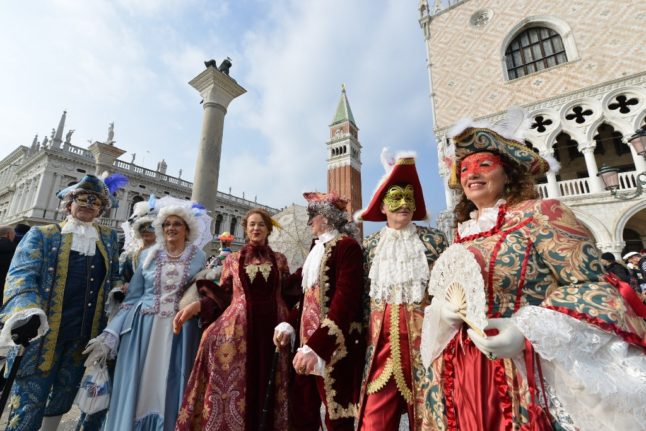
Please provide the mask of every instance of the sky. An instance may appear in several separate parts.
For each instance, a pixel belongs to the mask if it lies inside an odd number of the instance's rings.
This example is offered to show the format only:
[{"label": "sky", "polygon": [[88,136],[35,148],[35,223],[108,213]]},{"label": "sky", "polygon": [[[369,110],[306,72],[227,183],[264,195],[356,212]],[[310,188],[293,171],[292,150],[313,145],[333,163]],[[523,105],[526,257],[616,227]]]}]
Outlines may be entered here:
[{"label": "sky", "polygon": [[414,150],[428,208],[434,216],[444,209],[444,192],[438,173],[424,41],[418,21],[417,0],[217,0],[34,0],[27,2],[0,2],[0,51],[2,55],[0,79],[0,160],[20,145],[30,145],[36,133],[40,142],[57,125],[63,110],[67,111],[66,131],[73,128],[72,144],[86,148],[89,141],[105,141],[109,122],[114,122],[116,145],[128,152],[120,158],[129,162],[135,152],[135,163],[153,170],[162,158],[168,163],[168,174],[192,181],[203,116],[201,97],[187,82],[204,70],[203,60],[232,58],[231,76],[248,92],[230,103],[225,120],[219,189],[277,208],[304,202],[301,192],[326,189],[326,142],[343,83],[357,124],[362,150],[363,201],[366,206],[383,171],[379,158],[383,146],[394,152]]}]

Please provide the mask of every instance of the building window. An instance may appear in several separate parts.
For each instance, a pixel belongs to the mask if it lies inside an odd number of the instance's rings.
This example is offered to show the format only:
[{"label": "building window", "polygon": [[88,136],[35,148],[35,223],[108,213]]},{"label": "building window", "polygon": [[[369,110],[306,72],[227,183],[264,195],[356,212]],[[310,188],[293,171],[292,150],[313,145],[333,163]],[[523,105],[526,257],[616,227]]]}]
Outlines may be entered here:
[{"label": "building window", "polygon": [[511,41],[506,50],[505,55],[506,64],[509,80],[516,79],[568,61],[565,47],[561,36],[555,31],[546,27],[533,27],[525,30],[519,34]]}]

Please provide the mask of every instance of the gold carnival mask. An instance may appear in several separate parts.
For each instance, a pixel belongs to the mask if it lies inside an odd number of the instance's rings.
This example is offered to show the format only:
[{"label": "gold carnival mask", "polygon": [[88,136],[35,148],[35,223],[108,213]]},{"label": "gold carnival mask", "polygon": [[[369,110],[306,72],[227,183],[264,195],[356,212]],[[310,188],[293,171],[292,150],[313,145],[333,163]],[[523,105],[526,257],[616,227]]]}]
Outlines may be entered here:
[{"label": "gold carnival mask", "polygon": [[410,211],[414,212],[416,208],[414,193],[414,189],[412,185],[409,184],[404,187],[396,185],[389,188],[383,199],[383,203],[390,212],[394,212],[406,205]]}]

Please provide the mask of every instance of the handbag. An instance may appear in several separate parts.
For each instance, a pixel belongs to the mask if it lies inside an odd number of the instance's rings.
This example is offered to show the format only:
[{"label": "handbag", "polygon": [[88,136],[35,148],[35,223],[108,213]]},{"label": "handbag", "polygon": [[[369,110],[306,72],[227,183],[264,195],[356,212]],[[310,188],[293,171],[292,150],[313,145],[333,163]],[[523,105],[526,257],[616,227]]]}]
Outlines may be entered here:
[{"label": "handbag", "polygon": [[84,414],[93,414],[99,412],[108,408],[110,399],[111,388],[109,372],[105,361],[99,361],[87,368],[82,378],[80,387],[74,402]]}]

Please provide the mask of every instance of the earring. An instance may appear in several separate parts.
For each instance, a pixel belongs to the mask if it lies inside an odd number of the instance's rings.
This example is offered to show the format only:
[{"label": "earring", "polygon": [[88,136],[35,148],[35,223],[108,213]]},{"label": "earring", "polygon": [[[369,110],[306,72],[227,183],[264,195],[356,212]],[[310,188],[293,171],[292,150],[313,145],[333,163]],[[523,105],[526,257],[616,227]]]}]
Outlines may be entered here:
[{"label": "earring", "polygon": [[505,194],[510,194],[511,192],[511,186],[508,184],[506,184],[505,189]]}]

